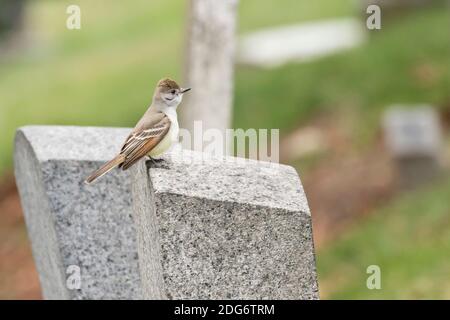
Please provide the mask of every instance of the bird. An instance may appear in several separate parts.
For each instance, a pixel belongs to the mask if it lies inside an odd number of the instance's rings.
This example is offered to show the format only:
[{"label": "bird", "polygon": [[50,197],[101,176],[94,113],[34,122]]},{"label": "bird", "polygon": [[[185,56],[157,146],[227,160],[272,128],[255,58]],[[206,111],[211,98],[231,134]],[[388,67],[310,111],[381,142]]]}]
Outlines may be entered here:
[{"label": "bird", "polygon": [[179,127],[177,116],[177,107],[181,102],[184,94],[192,89],[190,88],[182,88],[173,80],[169,78],[165,78],[158,81],[153,96],[152,103],[126,139],[117,155],[98,169],[85,179],[85,184],[90,184],[116,167],[125,170],[129,168],[139,160],[145,156],[149,156],[151,160],[155,161],[155,157],[160,156],[170,148],[174,142],[178,141]]}]

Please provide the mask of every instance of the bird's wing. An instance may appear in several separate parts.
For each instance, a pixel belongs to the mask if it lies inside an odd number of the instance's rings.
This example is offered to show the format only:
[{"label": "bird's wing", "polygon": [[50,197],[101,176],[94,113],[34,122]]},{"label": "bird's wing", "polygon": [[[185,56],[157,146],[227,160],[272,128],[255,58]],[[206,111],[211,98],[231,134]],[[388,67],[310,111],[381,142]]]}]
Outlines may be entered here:
[{"label": "bird's wing", "polygon": [[147,154],[162,140],[169,130],[171,123],[168,117],[163,112],[155,112],[145,116],[138,124],[131,134],[127,138],[122,148],[120,154],[125,155],[125,160],[120,166],[124,171]]}]

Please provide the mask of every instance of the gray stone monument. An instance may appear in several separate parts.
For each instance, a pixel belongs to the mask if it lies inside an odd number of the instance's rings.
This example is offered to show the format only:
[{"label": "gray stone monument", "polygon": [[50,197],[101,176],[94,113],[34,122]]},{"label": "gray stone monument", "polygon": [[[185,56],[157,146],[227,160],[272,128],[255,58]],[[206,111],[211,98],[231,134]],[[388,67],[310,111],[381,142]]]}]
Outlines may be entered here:
[{"label": "gray stone monument", "polygon": [[428,106],[418,106],[415,108],[400,106],[394,106],[386,112],[384,119],[384,125],[386,145],[397,165],[401,186],[405,188],[409,188],[414,187],[430,180],[437,176],[440,170],[440,166],[442,149],[442,135],[438,116],[434,109]]},{"label": "gray stone monument", "polygon": [[[129,132],[129,129],[116,129],[38,126],[20,128],[17,132],[15,143],[15,174],[34,258],[39,276],[44,299],[133,299],[141,297],[135,229],[132,217],[131,202],[131,188],[129,176],[116,169],[92,186],[84,184],[84,178],[102,163],[113,156]],[[76,277],[71,266],[80,269],[80,289],[69,285],[67,281]]]},{"label": "gray stone monument", "polygon": [[148,170],[144,161],[134,168],[133,177],[134,212],[136,216],[141,272],[145,298],[208,299],[314,299],[318,297],[310,213],[304,192],[297,174],[294,168],[282,165],[270,166],[254,160],[240,160],[230,157],[219,159],[203,159],[201,153],[184,151],[179,153],[172,153],[163,167],[153,166]]},{"label": "gray stone monument", "polygon": [[203,160],[203,154],[190,151],[180,151],[169,154],[164,163],[156,165],[142,161],[129,171],[114,170],[91,185],[84,185],[83,180],[89,173],[114,155],[130,129],[63,127],[33,127],[19,128],[16,136],[15,159],[15,171],[28,231],[44,297],[48,299],[128,299],[151,298],[157,299],[224,298],[254,298],[317,299],[318,294],[311,227],[311,217],[304,192],[295,170],[288,166],[271,167],[256,161],[237,161],[233,158]]}]

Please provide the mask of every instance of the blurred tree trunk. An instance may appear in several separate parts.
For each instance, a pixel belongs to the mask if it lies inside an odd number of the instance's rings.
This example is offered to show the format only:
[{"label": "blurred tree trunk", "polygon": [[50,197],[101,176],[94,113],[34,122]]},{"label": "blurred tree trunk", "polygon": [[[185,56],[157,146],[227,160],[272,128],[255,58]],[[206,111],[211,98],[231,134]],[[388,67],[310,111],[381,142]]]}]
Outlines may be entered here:
[{"label": "blurred tree trunk", "polygon": [[21,27],[23,15],[25,0],[0,0],[0,37],[4,36],[8,33],[17,29]]},{"label": "blurred tree trunk", "polygon": [[194,121],[202,120],[203,130],[210,128],[217,128],[223,132],[231,125],[234,67],[235,36],[238,0],[190,0],[189,12],[186,59],[185,64],[184,85],[192,87],[192,91],[186,94],[184,105],[180,108],[181,126],[189,130],[193,134]]}]

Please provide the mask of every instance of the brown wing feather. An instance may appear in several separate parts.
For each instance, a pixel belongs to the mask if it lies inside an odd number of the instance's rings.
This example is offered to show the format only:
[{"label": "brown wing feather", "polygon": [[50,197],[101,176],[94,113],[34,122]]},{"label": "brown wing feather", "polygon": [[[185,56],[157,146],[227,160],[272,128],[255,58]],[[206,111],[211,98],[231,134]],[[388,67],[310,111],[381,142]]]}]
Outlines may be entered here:
[{"label": "brown wing feather", "polygon": [[132,166],[135,163],[150,152],[158,143],[160,140],[153,138],[147,141],[142,147],[136,150],[133,154],[126,158],[126,159],[121,166],[122,169],[125,170]]},{"label": "brown wing feather", "polygon": [[125,155],[125,161],[120,166],[124,171],[130,167],[140,159],[149,153],[164,137],[170,129],[170,121],[164,113],[163,116],[157,115],[161,118],[159,122],[151,121],[146,125],[145,123],[132,132],[122,147],[121,154]]}]

